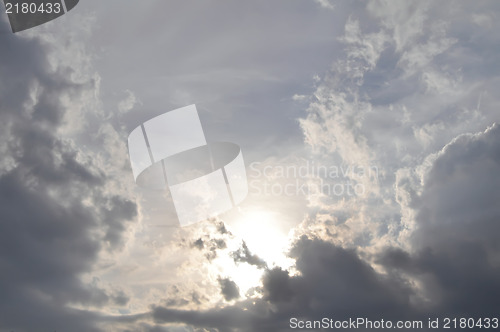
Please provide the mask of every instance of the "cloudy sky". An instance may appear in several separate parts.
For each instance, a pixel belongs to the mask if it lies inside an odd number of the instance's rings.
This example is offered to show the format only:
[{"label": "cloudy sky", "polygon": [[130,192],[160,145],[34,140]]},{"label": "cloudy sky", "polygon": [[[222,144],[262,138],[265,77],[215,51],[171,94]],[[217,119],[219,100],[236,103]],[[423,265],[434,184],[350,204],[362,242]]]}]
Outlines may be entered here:
[{"label": "cloudy sky", "polygon": [[[495,1],[355,1],[309,0],[243,1],[83,0],[71,12],[46,24],[13,35],[4,12],[0,17],[0,331],[112,331],[289,331],[291,317],[303,321],[324,319],[419,320],[454,318],[500,318],[500,176],[500,4]],[[126,140],[132,129],[159,114],[195,103],[208,140],[238,143],[243,151],[250,193],[242,204],[226,213],[188,227],[180,227],[170,194],[141,188],[134,183]]]}]

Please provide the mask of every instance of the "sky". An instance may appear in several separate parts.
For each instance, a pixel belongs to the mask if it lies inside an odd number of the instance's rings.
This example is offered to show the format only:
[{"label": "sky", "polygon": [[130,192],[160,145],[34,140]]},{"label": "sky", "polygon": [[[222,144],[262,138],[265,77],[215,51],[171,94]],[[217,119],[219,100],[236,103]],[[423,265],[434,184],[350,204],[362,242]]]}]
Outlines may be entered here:
[{"label": "sky", "polygon": [[[48,23],[13,34],[4,12],[0,19],[0,331],[144,332],[187,331],[293,331],[291,318],[304,322],[326,318],[341,321],[362,317],[375,321],[423,321],[450,318],[499,319],[500,305],[500,189],[500,63],[500,4],[495,1],[344,1],[322,0],[231,1],[159,1],[82,0],[72,11]],[[150,191],[134,183],[126,139],[133,129],[157,115],[195,103],[207,140],[238,143],[245,162],[249,191],[245,201],[229,211],[186,227],[180,227],[169,191]]]}]

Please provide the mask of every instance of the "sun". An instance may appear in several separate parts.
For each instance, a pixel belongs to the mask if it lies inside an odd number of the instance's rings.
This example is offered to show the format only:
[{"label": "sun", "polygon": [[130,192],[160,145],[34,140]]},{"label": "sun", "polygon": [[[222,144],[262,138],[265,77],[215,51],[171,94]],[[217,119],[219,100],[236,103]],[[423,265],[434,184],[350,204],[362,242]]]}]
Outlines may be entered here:
[{"label": "sun", "polygon": [[284,268],[289,264],[289,259],[286,255],[288,243],[288,234],[281,230],[278,224],[279,220],[279,216],[272,212],[264,210],[252,210],[247,212],[243,212],[241,217],[229,225],[229,230],[244,241],[252,253],[257,255],[267,263],[268,267],[280,266]]},{"label": "sun", "polygon": [[249,290],[260,285],[265,270],[262,266],[258,267],[244,262],[234,262],[229,253],[233,252],[240,249],[243,241],[252,254],[256,255],[266,263],[267,268],[279,267],[286,269],[293,265],[294,261],[286,255],[288,248],[288,234],[281,229],[278,224],[279,220],[279,216],[272,212],[266,210],[255,209],[240,211],[237,217],[225,224],[228,229],[235,237],[235,241],[228,243],[227,254],[219,256],[216,260],[217,269],[219,274],[228,277],[238,285],[241,295],[245,296]]},{"label": "sun", "polygon": [[[279,227],[279,215],[268,210],[256,209],[242,210],[234,220],[226,224],[228,230],[240,241],[237,241],[237,247],[233,247],[232,250],[237,250],[241,245],[243,240],[252,254],[257,256],[264,261],[269,269],[278,266],[284,269],[288,269],[294,262],[287,254],[289,242],[288,233]],[[227,262],[225,265],[225,273],[233,279],[243,292],[259,285],[265,270],[245,263],[237,264]]]}]

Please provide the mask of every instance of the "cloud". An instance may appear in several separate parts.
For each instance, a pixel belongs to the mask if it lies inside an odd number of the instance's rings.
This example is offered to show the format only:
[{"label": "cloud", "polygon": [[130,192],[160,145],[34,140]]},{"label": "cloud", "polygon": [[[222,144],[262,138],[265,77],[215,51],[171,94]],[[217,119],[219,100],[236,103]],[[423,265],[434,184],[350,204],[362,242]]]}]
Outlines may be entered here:
[{"label": "cloud", "polygon": [[225,240],[220,238],[216,239],[208,239],[202,240],[204,239],[200,238],[193,242],[192,246],[198,249],[206,251],[205,252],[205,257],[210,261],[216,258],[217,256],[217,250],[224,249],[227,247],[226,241]]},{"label": "cloud", "polygon": [[[198,234],[188,234],[188,236],[195,236],[196,240],[191,241],[190,247],[195,248],[201,251],[209,262],[218,257],[218,252],[227,248],[227,242],[230,241],[232,235],[227,230],[223,222],[214,219],[207,223],[208,229],[215,234],[208,234],[205,232],[201,231],[201,237],[196,238]],[[191,240],[184,239],[182,241],[189,241]]]},{"label": "cloud", "polygon": [[[257,300],[237,302],[233,305],[222,308],[199,311],[181,311],[158,307],[153,312],[153,317],[158,324],[173,322],[183,323],[193,327],[213,328],[222,331],[234,329],[240,331],[287,331],[290,317],[315,320],[333,316],[338,320],[360,317],[398,321],[402,319],[423,320],[445,314],[449,316],[471,315],[488,316],[498,312],[499,248],[496,242],[498,212],[496,195],[486,202],[475,195],[485,182],[474,180],[492,178],[500,166],[499,151],[500,126],[495,125],[483,134],[467,135],[458,139],[445,148],[429,171],[424,191],[417,204],[419,227],[413,238],[414,251],[409,253],[397,247],[387,248],[376,254],[376,265],[383,268],[383,273],[353,249],[346,249],[320,239],[303,236],[292,247],[290,254],[296,261],[296,272],[293,276],[287,271],[276,267],[265,272],[261,290],[263,297]],[[439,216],[439,211],[448,209],[447,204],[440,203],[447,200],[453,203],[450,207],[460,216],[466,211],[466,217],[453,218],[448,223]],[[456,191],[456,184],[466,193],[467,205],[449,195],[449,185]],[[470,177],[471,182],[464,185],[461,172],[465,170],[474,172]],[[499,193],[495,182],[491,184],[492,193]],[[438,196],[433,195],[433,190],[439,190]],[[437,220],[426,216],[438,216]],[[472,212],[476,217],[470,219]]]},{"label": "cloud", "polygon": [[[179,18],[193,13],[193,4],[141,6],[143,20],[108,20],[109,14],[137,12],[135,7],[100,4],[100,33],[86,40],[102,52],[107,96],[113,91],[126,91],[127,95],[100,101],[101,81],[77,35],[54,35],[49,24],[27,35],[2,34],[0,60],[0,216],[0,280],[0,327],[11,330],[62,329],[74,331],[197,331],[289,331],[289,317],[303,317],[307,319],[365,317],[376,319],[424,319],[431,315],[493,315],[499,311],[500,254],[497,243],[499,150],[498,93],[498,5],[492,1],[479,4],[375,1],[366,5],[338,6],[331,12],[290,1],[269,6],[264,13],[241,4],[221,9],[198,4],[200,30]],[[364,195],[350,196],[309,195],[306,216],[293,233],[296,238],[288,255],[296,263],[290,268],[271,267],[225,229],[224,223],[210,223],[184,231],[132,230],[130,225],[140,211],[130,195],[132,182],[125,143],[128,128],[155,113],[194,96],[208,103],[204,112],[215,138],[230,118],[241,124],[227,129],[243,136],[250,147],[265,147],[264,151],[249,150],[254,161],[278,153],[266,161],[273,163],[285,154],[306,156],[321,165],[377,167],[377,176],[357,178],[351,174],[345,179],[365,187]],[[304,215],[277,201],[263,202],[297,224]],[[237,283],[248,277],[240,271],[263,273],[261,284],[247,292]],[[324,65],[324,54],[333,55],[332,67],[318,80],[316,70]],[[130,112],[137,103],[136,91],[151,112]],[[165,217],[167,208],[143,212]],[[271,142],[291,145],[285,152]],[[300,103],[299,111],[281,100]],[[156,26],[151,22],[169,22],[168,26]],[[318,1],[329,9],[330,2]]]},{"label": "cloud", "polygon": [[221,288],[221,292],[224,297],[225,301],[230,301],[236,299],[240,297],[239,289],[236,283],[228,278],[219,278],[219,283]]},{"label": "cloud", "polygon": [[315,0],[321,7],[332,10],[335,8],[335,5],[330,2],[330,0]]},{"label": "cloud", "polygon": [[[310,159],[318,163],[330,165],[357,165],[366,167],[375,166],[378,170],[376,177],[351,178],[352,183],[363,186],[365,194],[354,197],[334,197],[326,195],[311,195],[308,200],[315,209],[304,222],[304,229],[310,232],[316,227],[317,234],[337,234],[332,240],[350,245],[375,246],[391,243],[401,245],[414,225],[412,210],[406,207],[401,195],[407,195],[408,191],[394,193],[394,186],[419,182],[417,174],[427,156],[435,153],[460,134],[480,131],[499,119],[492,110],[499,108],[497,98],[490,98],[485,107],[484,98],[497,88],[498,73],[488,59],[498,51],[489,46],[497,39],[473,23],[463,19],[470,11],[479,14],[498,10],[496,5],[472,7],[462,2],[455,11],[437,10],[431,2],[410,2],[394,6],[384,1],[369,4],[365,11],[358,11],[347,20],[341,41],[344,45],[344,54],[337,58],[316,89],[306,117],[299,119],[305,141],[311,148]],[[422,189],[412,184],[412,190],[417,192]],[[473,74],[484,71],[487,66],[491,73]],[[467,40],[475,40],[474,45],[469,44]],[[480,29],[484,37],[478,38]]]},{"label": "cloud", "polygon": [[140,104],[140,102],[132,91],[128,90],[125,90],[126,96],[125,98],[121,100],[118,104],[118,109],[119,113],[126,113],[133,109],[134,108],[136,104]]},{"label": "cloud", "polygon": [[277,267],[266,272],[262,279],[263,284],[264,298],[268,300],[273,303],[278,303],[288,301],[295,295],[294,291],[290,283],[290,279],[289,272]]},{"label": "cloud", "polygon": [[500,227],[497,221],[500,216],[500,210],[497,203],[500,198],[498,175],[500,168],[500,126],[495,124],[482,133],[461,135],[444,147],[436,156],[432,165],[425,174],[423,192],[413,198],[413,205],[417,212],[416,217],[417,226],[411,237],[413,249],[410,253],[395,249],[388,249],[383,259],[385,265],[420,281],[429,304],[436,307],[438,312],[450,311],[462,314],[475,315],[483,315],[494,314],[500,307],[498,285],[500,274],[500,248],[497,243],[497,235]]},{"label": "cloud", "polygon": [[256,255],[251,253],[251,252],[245,242],[243,241],[240,248],[237,250],[231,253],[231,257],[232,257],[235,263],[247,263],[251,265],[253,265],[259,268],[266,268],[267,266],[266,262]]},{"label": "cloud", "polygon": [[100,252],[116,247],[121,241],[127,223],[136,217],[136,205],[120,191],[110,194],[105,170],[96,161],[95,155],[80,148],[70,136],[62,136],[58,130],[63,126],[66,113],[73,110],[65,107],[65,98],[71,98],[75,104],[93,88],[92,81],[85,84],[73,80],[71,75],[72,67],[67,64],[52,66],[49,59],[58,49],[43,37],[0,34],[0,40],[6,51],[0,54],[0,116],[2,129],[3,153],[0,180],[0,264],[2,272],[0,286],[0,322],[2,329],[29,331],[42,329],[51,330],[97,331],[98,314],[77,308],[98,308],[111,303],[122,305],[127,302],[126,296],[83,281],[81,275],[90,271]]},{"label": "cloud", "polygon": [[[310,144],[314,160],[332,164],[377,165],[380,172],[376,179],[364,179],[369,195],[350,198],[310,197],[310,213],[295,234],[308,234],[297,241],[289,253],[296,263],[294,269],[286,270],[278,268],[266,270],[260,290],[262,297],[253,302],[241,301],[229,306],[200,312],[172,312],[158,306],[153,313],[158,324],[181,321],[191,326],[228,330],[288,330],[288,318],[296,316],[318,319],[334,314],[338,319],[359,316],[395,319],[425,319],[432,316],[490,316],[498,312],[499,248],[496,243],[498,208],[499,126],[495,125],[498,100],[490,94],[497,88],[498,73],[488,59],[499,51],[490,47],[497,39],[484,30],[480,34],[477,22],[463,20],[471,11],[477,16],[499,9],[494,3],[473,8],[463,2],[453,11],[439,10],[430,3],[411,2],[394,6],[385,1],[367,6],[368,22],[352,18],[347,22],[343,39],[346,55],[336,61],[315,92],[306,118],[300,120],[306,144]],[[486,107],[483,102],[485,93],[491,95]],[[467,40],[475,40],[473,47]]]},{"label": "cloud", "polygon": [[397,319],[403,317],[410,310],[409,299],[412,292],[403,282],[378,273],[368,264],[361,259],[355,251],[343,249],[323,240],[302,237],[294,246],[290,254],[297,260],[296,267],[299,273],[293,276],[279,268],[268,270],[263,278],[263,298],[244,301],[219,309],[213,309],[202,311],[181,311],[158,307],[153,310],[153,317],[158,323],[181,322],[196,327],[213,328],[222,331],[234,329],[240,331],[288,331],[290,317],[306,317],[310,319],[319,319],[333,315],[338,319],[345,319],[354,315],[374,318],[382,316]]},{"label": "cloud", "polygon": [[[499,212],[496,207],[498,200],[498,126],[494,125],[483,133],[478,130],[491,125],[497,117],[491,109],[499,103],[490,98],[487,106],[478,102],[481,90],[494,91],[497,81],[474,75],[474,68],[481,71],[489,56],[482,52],[497,53],[488,46],[495,38],[487,33],[479,48],[469,46],[466,41],[477,33],[477,27],[462,33],[471,24],[460,20],[460,27],[454,21],[469,11],[484,12],[484,7],[472,9],[464,3],[454,12],[436,11],[432,4],[415,2],[394,6],[383,1],[367,7],[368,22],[352,18],[347,21],[342,39],[346,54],[335,62],[315,92],[306,117],[300,120],[306,144],[311,146],[313,160],[327,164],[377,165],[379,172],[378,177],[362,179],[368,195],[339,199],[329,197],[310,197],[310,213],[295,234],[305,234],[293,245],[290,255],[296,262],[294,269],[273,268],[265,271],[260,289],[261,299],[240,301],[228,306],[200,311],[172,311],[157,306],[152,315],[159,324],[181,321],[190,326],[229,330],[287,330],[290,316],[318,319],[334,314],[338,319],[361,316],[377,319],[420,319],[443,314],[455,316],[493,314],[497,311],[499,258],[495,237]],[[463,72],[462,64],[472,69]]]}]

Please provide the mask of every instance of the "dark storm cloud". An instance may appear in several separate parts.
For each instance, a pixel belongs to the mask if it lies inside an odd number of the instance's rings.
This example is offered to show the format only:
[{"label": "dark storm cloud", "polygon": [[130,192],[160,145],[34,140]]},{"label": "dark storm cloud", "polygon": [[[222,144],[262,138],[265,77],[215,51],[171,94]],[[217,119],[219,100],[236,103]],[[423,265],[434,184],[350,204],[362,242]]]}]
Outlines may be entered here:
[{"label": "dark storm cloud", "polygon": [[448,145],[438,157],[427,176],[422,194],[414,202],[419,212],[417,217],[418,228],[413,237],[414,247],[419,248],[413,255],[397,249],[389,249],[382,258],[383,264],[392,269],[424,281],[425,289],[433,307],[441,312],[449,312],[479,316],[486,316],[498,313],[500,309],[500,245],[498,238],[500,231],[500,176],[500,126],[494,125],[484,133],[473,135],[463,135]]},{"label": "dark storm cloud", "polygon": [[[282,305],[296,315],[302,315],[315,318],[333,314],[338,317],[349,317],[355,314],[368,317],[387,316],[399,317],[408,310],[411,291],[405,284],[378,273],[367,263],[363,261],[355,251],[342,248],[321,240],[302,237],[295,245],[291,252],[291,256],[296,259],[296,266],[302,275],[290,277],[289,286],[291,293],[287,294],[281,289],[280,301],[287,296],[291,299]],[[282,283],[274,282],[275,288],[268,287],[267,291],[270,294],[283,287]],[[279,273],[273,277],[283,280],[283,275]]]},{"label": "dark storm cloud", "polygon": [[[94,324],[99,320],[96,315],[67,307],[70,303],[94,306],[101,306],[111,302],[122,306],[128,301],[125,293],[104,291],[93,284],[87,285],[81,282],[79,275],[90,271],[103,244],[107,242],[112,247],[119,244],[125,223],[136,215],[136,205],[120,195],[108,195],[104,189],[106,182],[103,172],[96,166],[91,157],[84,154],[69,140],[56,134],[64,115],[67,111],[60,100],[61,96],[75,97],[92,87],[92,83],[78,84],[71,81],[72,68],[59,66],[53,71],[48,61],[49,46],[37,38],[25,38],[7,34],[0,34],[2,49],[0,53],[0,112],[4,149],[1,162],[0,183],[0,287],[0,329],[20,331],[58,330],[65,331],[100,331]],[[99,235],[98,229],[104,229],[104,235]],[[5,29],[5,20],[0,22]]]},{"label": "dark storm cloud", "polygon": [[270,270],[266,273],[262,280],[263,284],[264,298],[268,300],[273,303],[277,303],[282,302],[289,301],[295,294],[291,286],[291,279],[289,275],[288,271],[282,269],[278,267]]}]

